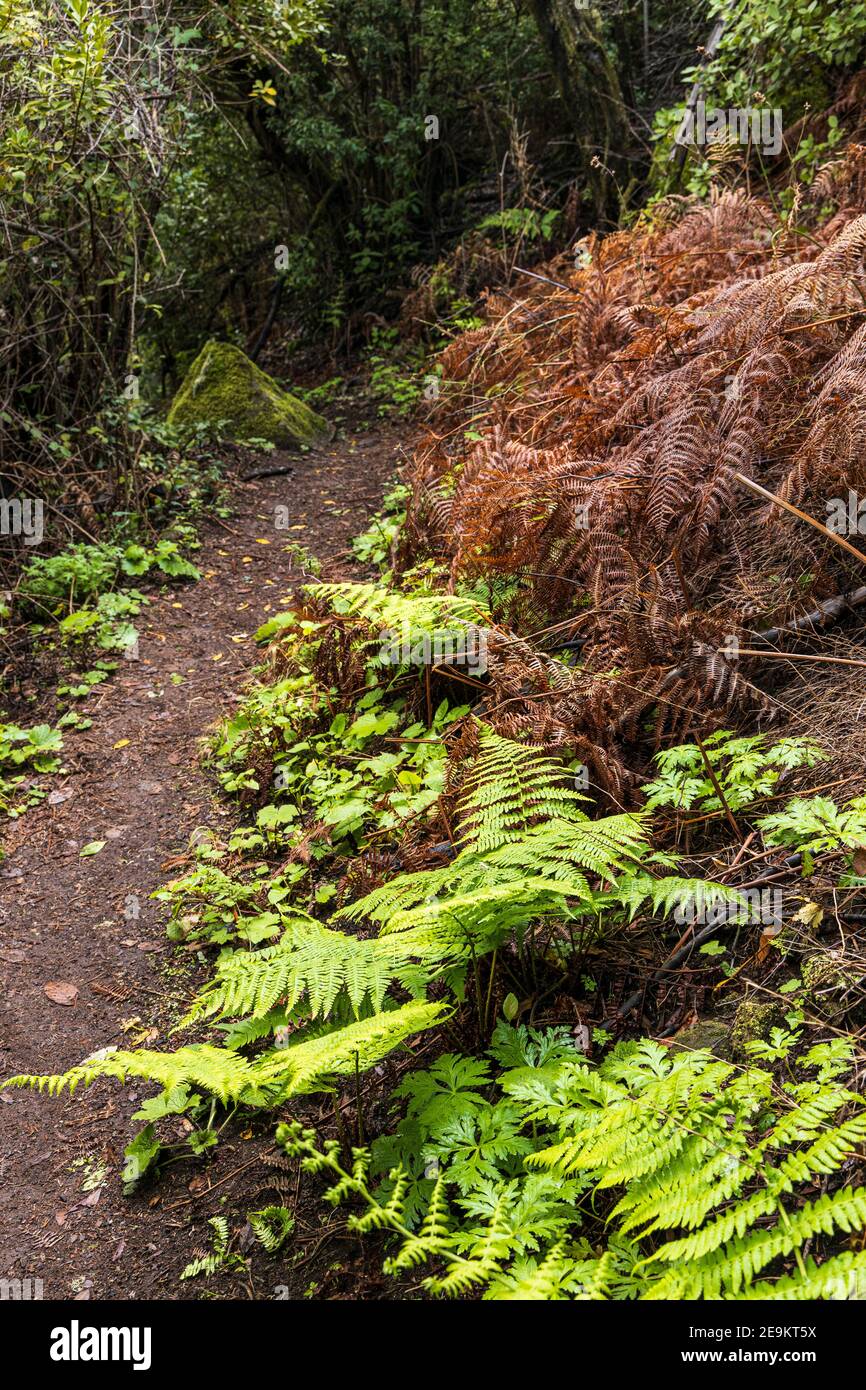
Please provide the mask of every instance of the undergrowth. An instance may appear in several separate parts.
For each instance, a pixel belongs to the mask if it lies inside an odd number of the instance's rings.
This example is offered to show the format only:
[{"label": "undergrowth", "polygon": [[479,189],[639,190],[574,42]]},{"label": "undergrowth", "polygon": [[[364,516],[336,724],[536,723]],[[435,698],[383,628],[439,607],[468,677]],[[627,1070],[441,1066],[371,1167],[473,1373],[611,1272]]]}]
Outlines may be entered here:
[{"label": "undergrowth", "polygon": [[[237,1107],[279,1112],[419,1050],[441,1055],[397,1086],[397,1126],[344,1158],[345,1135],[320,1142],[301,1118],[283,1120],[277,1135],[287,1153],[329,1180],[328,1201],[353,1201],[350,1228],[389,1237],[386,1271],[398,1277],[422,1264],[429,1293],[494,1298],[804,1298],[849,1296],[866,1257],[845,1243],[866,1226],[866,1194],[845,1184],[866,1127],[861,1098],[846,1082],[852,1052],[840,1039],[805,1047],[796,1015],[741,1067],[700,1050],[671,1052],[651,1042],[611,1044],[604,1029],[510,1026],[529,998],[596,991],[598,962],[640,922],[657,924],[715,910],[721,923],[749,919],[736,886],[701,877],[658,841],[657,812],[679,815],[688,807],[759,815],[785,775],[815,765],[822,751],[808,739],[735,738],[729,733],[663,753],[643,810],[601,813],[569,759],[504,737],[448,692],[433,704],[423,643],[438,631],[497,626],[477,601],[420,588],[318,583],[307,585],[304,606],[286,610],[264,627],[265,661],[244,702],[212,733],[205,756],[243,817],[226,842],[210,831],[196,834],[190,869],[160,891],[174,939],[219,947],[212,978],[191,1002],[178,1030],[214,1030],[217,1040],[186,1043],[172,1051],[103,1049],[61,1075],[11,1079],[55,1094],[104,1077],[156,1081],[162,1089],[137,1112],[144,1126],[127,1147],[125,1178],[130,1191],[165,1162],[174,1145],[160,1138],[161,1124],[183,1114],[193,1126],[185,1147],[205,1156]],[[759,821],[769,845],[796,843],[819,854],[853,849],[859,832],[858,810],[793,799]],[[215,1231],[213,1251],[195,1258],[185,1278],[231,1266],[234,1254],[225,1232]],[[291,1233],[287,1216],[256,1217],[265,1247],[276,1252]],[[479,1050],[442,1053],[439,1036],[456,1032]],[[440,694],[455,687],[451,674],[437,678]]]}]

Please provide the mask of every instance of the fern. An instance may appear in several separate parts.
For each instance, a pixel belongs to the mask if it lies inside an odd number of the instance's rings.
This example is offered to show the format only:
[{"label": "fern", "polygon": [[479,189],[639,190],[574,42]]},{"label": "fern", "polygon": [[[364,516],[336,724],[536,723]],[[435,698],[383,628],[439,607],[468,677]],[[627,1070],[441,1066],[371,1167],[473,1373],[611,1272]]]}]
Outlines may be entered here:
[{"label": "fern", "polygon": [[19,1075],[2,1083],[6,1086],[29,1086],[56,1096],[66,1088],[73,1093],[80,1084],[88,1085],[102,1075],[125,1081],[131,1076],[159,1082],[167,1091],[184,1084],[211,1095],[223,1104],[240,1103],[256,1106],[272,1105],[292,1096],[328,1088],[332,1077],[367,1070],[409,1037],[441,1021],[447,1010],[442,1003],[411,1003],[279,1050],[271,1050],[251,1062],[232,1050],[204,1044],[182,1048],[171,1054],[142,1049],[135,1052],[116,1051],[93,1057],[59,1076]]},{"label": "fern", "polygon": [[[354,1230],[390,1229],[401,1241],[385,1268],[391,1274],[429,1262],[442,1268],[424,1281],[430,1293],[459,1297],[483,1288],[485,1298],[581,1299],[821,1298],[847,1296],[866,1275],[866,1252],[831,1252],[823,1262],[805,1251],[866,1231],[866,1189],[831,1184],[866,1140],[866,1104],[839,1079],[852,1054],[837,1043],[812,1048],[797,1065],[818,1078],[796,1079],[778,1087],[771,1072],[755,1067],[742,1071],[703,1052],[670,1054],[656,1043],[624,1044],[595,1069],[580,1060],[561,1034],[540,1035],[499,1025],[491,1053],[507,1067],[497,1078],[502,1098],[491,1100],[489,1064],[450,1055],[403,1081],[397,1098],[407,1102],[406,1116],[394,1135],[356,1153],[351,1174],[341,1167],[334,1144],[320,1151],[311,1132],[283,1126],[277,1138],[313,1172],[331,1173],[330,1202],[360,1201],[365,1210],[348,1221]],[[584,1197],[594,1190],[619,1193],[602,1229]],[[379,1189],[371,1180],[391,1162]],[[814,1196],[818,1180],[831,1188]]]},{"label": "fern", "polygon": [[248,1219],[253,1232],[266,1251],[271,1254],[278,1252],[294,1228],[295,1222],[291,1213],[285,1206],[275,1205],[248,1214]]},{"label": "fern", "polygon": [[[813,1237],[866,1228],[866,1191],[845,1189],[795,1208],[784,1200],[820,1175],[836,1172],[866,1137],[866,1117],[861,1099],[834,1080],[788,1085],[782,1115],[772,1116],[777,1101],[770,1073],[755,1068],[737,1075],[734,1068],[698,1052],[667,1058],[656,1045],[644,1043],[620,1060],[613,1059],[600,1069],[609,1086],[601,1097],[579,1066],[562,1078],[561,1103],[569,1118],[567,1134],[527,1160],[562,1176],[587,1175],[596,1186],[627,1188],[612,1214],[624,1234],[636,1231],[638,1241],[659,1230],[694,1229],[696,1234],[667,1240],[642,1260],[641,1298],[736,1297],[769,1264],[796,1252]],[[833,1124],[840,1111],[856,1105],[856,1114]],[[577,1098],[582,1092],[591,1104],[581,1112]],[[805,1065],[818,1065],[819,1059],[806,1054]],[[801,1144],[781,1160],[776,1153]]]},{"label": "fern", "polygon": [[353,618],[375,630],[376,638],[361,639],[360,646],[368,649],[378,643],[380,649],[368,656],[369,667],[426,665],[430,660],[432,639],[445,639],[464,650],[486,643],[485,625],[491,622],[488,612],[474,599],[431,590],[406,593],[381,585],[354,583],[316,583],[305,586],[305,592],[314,600],[325,604],[335,613]]},{"label": "fern", "polygon": [[220,1215],[209,1219],[208,1223],[212,1231],[211,1244],[213,1249],[208,1253],[199,1255],[183,1269],[179,1277],[184,1280],[202,1275],[209,1276],[223,1269],[243,1269],[245,1265],[242,1256],[237,1252],[232,1252],[230,1248],[231,1240],[227,1220]]},{"label": "fern", "polygon": [[796,798],[789,801],[782,811],[762,818],[758,824],[767,844],[794,848],[810,855],[840,848],[855,850],[866,847],[866,797],[855,798],[840,809],[832,799],[821,796],[808,798]]},{"label": "fern", "polygon": [[380,628],[421,630],[431,633],[450,620],[469,622],[487,618],[485,611],[475,600],[456,595],[438,592],[404,594],[380,584],[348,583],[314,583],[305,586],[305,592],[314,600],[325,603],[337,613],[359,618]]},{"label": "fern", "polygon": [[[590,820],[576,805],[583,798],[566,787],[564,765],[536,750],[503,738],[480,725],[480,754],[464,780],[458,800],[459,840],[463,847],[450,864],[440,869],[397,876],[341,913],[352,920],[365,917],[389,932],[452,923],[455,947],[471,938],[474,954],[494,947],[511,931],[523,931],[532,919],[553,915],[574,916],[575,911],[597,916],[619,909],[631,917],[643,906],[662,916],[697,899],[739,901],[736,892],[702,880],[651,876],[647,866],[651,859],[668,868],[666,857],[652,854],[646,814],[622,814]],[[609,884],[603,892],[589,883],[589,873]]]},{"label": "fern", "polygon": [[[333,1016],[340,996],[346,997],[356,1018],[366,1008],[374,1013],[382,1011],[388,988],[395,980],[405,984],[413,994],[421,994],[442,962],[459,957],[460,952],[450,935],[419,927],[396,936],[362,939],[309,919],[288,927],[279,943],[254,953],[236,952],[219,960],[214,979],[196,1000],[180,1026],[208,1017],[265,1018],[279,1001],[285,1013],[292,1012],[305,996],[306,1012],[310,1018]],[[424,970],[416,968],[423,961]]]},{"label": "fern", "polygon": [[557,817],[584,821],[588,818],[577,810],[577,803],[590,800],[566,786],[566,772],[561,761],[546,756],[539,750],[502,737],[481,724],[479,752],[463,781],[459,806],[459,841],[483,853],[521,839],[532,824]]}]

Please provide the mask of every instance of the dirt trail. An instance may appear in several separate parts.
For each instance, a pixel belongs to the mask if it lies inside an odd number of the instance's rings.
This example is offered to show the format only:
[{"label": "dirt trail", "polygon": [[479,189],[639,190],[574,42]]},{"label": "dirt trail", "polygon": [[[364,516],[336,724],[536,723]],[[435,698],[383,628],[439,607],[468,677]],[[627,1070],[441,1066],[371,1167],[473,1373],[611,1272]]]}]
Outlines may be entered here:
[{"label": "dirt trail", "polygon": [[[200,824],[230,828],[233,812],[220,803],[197,766],[197,741],[212,720],[231,705],[257,655],[251,635],[293,585],[286,541],[300,542],[323,562],[328,578],[350,573],[344,548],[381,500],[382,489],[399,461],[397,435],[383,431],[336,445],[323,457],[298,459],[293,474],[239,486],[229,529],[210,524],[197,560],[204,580],[155,595],[138,620],[140,661],[126,664],[81,711],[94,719],[90,730],[66,738],[69,775],[52,779],[52,789],[69,795],[60,804],[43,804],[12,827],[0,876],[0,973],[2,977],[1,1074],[61,1071],[106,1044],[173,1047],[167,1031],[207,969],[203,959],[183,955],[167,941],[150,893],[172,876],[171,859],[187,851],[190,833]],[[205,1223],[256,1159],[274,1125],[259,1126],[255,1137],[238,1125],[208,1163],[180,1161],[141,1197],[123,1198],[119,1176],[123,1147],[135,1129],[130,1117],[149,1089],[101,1081],[73,1100],[11,1090],[0,1094],[0,1277],[40,1278],[45,1299],[200,1297],[202,1290],[176,1277],[205,1237]],[[253,1269],[220,1296],[273,1297],[274,1267]],[[44,988],[51,981],[73,985],[79,992],[73,1007],[52,1002]],[[319,1228],[299,1221],[298,1240],[321,1244]],[[275,507],[288,506],[290,530],[275,530]],[[82,845],[105,839],[102,852],[80,859]]]}]

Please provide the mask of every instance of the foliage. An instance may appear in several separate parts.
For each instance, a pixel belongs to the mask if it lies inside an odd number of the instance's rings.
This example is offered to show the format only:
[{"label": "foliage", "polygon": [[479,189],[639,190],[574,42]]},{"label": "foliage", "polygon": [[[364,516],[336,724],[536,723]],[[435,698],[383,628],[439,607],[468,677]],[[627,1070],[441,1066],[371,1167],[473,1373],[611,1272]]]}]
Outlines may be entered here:
[{"label": "foliage", "polygon": [[[328,1177],[328,1202],[360,1201],[362,1214],[349,1216],[350,1230],[395,1232],[400,1244],[384,1266],[394,1276],[424,1263],[435,1267],[424,1284],[432,1294],[464,1295],[480,1288],[491,1299],[806,1299],[845,1296],[863,1273],[866,1255],[847,1251],[820,1258],[822,1241],[866,1227],[866,1190],[840,1185],[841,1171],[866,1136],[864,1101],[840,1079],[851,1065],[851,1048],[842,1040],[814,1046],[800,1060],[796,1079],[777,1084],[772,1073],[754,1066],[740,1071],[702,1051],[669,1055],[656,1043],[622,1044],[596,1068],[581,1060],[564,1032],[540,1034],[499,1024],[491,1048],[500,1098],[491,1099],[490,1065],[481,1060],[444,1055],[427,1071],[407,1076],[395,1098],[408,1103],[397,1131],[370,1150],[354,1149],[351,1170],[343,1167],[336,1142],[318,1146],[313,1133],[297,1122],[279,1127],[278,1140],[311,1171]],[[384,1184],[376,1188],[371,1177],[390,1164]],[[806,1197],[818,1179],[824,1195]]]},{"label": "foliage", "polygon": [[810,872],[815,854],[842,849],[861,853],[866,847],[866,797],[854,798],[840,809],[832,799],[822,796],[790,799],[782,810],[759,820],[758,824],[767,845],[780,845],[799,851],[803,857],[804,874]]},{"label": "foliage", "polygon": [[404,504],[408,493],[404,484],[397,482],[384,495],[382,509],[373,516],[367,527],[352,540],[352,550],[357,559],[363,563],[371,563],[385,568],[392,545],[405,519],[406,513]]},{"label": "foliage", "polygon": [[[749,91],[760,91],[768,105],[785,107],[786,123],[791,125],[809,104],[821,108],[833,94],[828,82],[829,71],[853,66],[866,48],[866,6],[858,1],[841,8],[828,0],[816,0],[805,7],[796,0],[748,0],[731,12],[722,0],[710,0],[709,11],[712,19],[724,15],[725,27],[717,54],[701,75],[708,100],[725,107],[747,105]],[[690,71],[683,74],[683,81],[690,84],[696,74]],[[750,87],[744,94],[744,80]]]},{"label": "foliage", "polygon": [[[308,44],[296,52],[290,70],[270,68],[274,106],[261,114],[262,143],[291,189],[286,287],[289,298],[315,321],[336,302],[336,318],[346,318],[345,301],[367,309],[381,302],[384,291],[419,261],[434,258],[460,215],[466,188],[500,164],[510,145],[509,110],[517,126],[542,124],[552,105],[548,84],[539,82],[538,43],[532,17],[525,9],[509,10],[490,2],[470,6],[433,3],[419,9],[377,0],[361,11],[347,0],[336,0],[327,10],[327,31],[321,49]],[[484,92],[478,91],[477,72],[485,72]],[[431,112],[440,125],[432,139]],[[400,388],[398,406],[408,403]]]},{"label": "foliage", "polygon": [[[866,49],[866,6],[858,2],[841,8],[828,0],[817,0],[804,6],[797,0],[747,0],[733,11],[721,0],[710,0],[708,24],[723,17],[725,23],[715,55],[703,64],[685,68],[681,79],[688,91],[696,81],[708,110],[751,109],[781,112],[786,131],[832,103],[839,71],[853,67]],[[793,179],[809,185],[844,137],[837,115],[828,117],[825,139],[807,128],[785,142]],[[671,181],[670,148],[683,119],[683,104],[656,110],[652,129],[657,145],[652,181],[655,190],[663,190]],[[741,158],[724,142],[717,149],[693,150],[686,181],[688,192],[704,197],[725,163]],[[783,190],[780,202],[789,209],[793,206],[793,189]]]},{"label": "foliage", "polygon": [[818,332],[819,304],[834,304],[834,315],[860,312],[865,218],[828,219],[820,210],[860,205],[863,158],[857,145],[821,172],[789,225],[773,203],[738,188],[719,188],[704,202],[668,203],[627,231],[579,242],[574,267],[559,262],[508,302],[496,298],[486,326],[455,339],[439,358],[447,388],[431,409],[405,477],[413,490],[396,568],[435,556],[442,588],[512,581],[493,617],[514,635],[489,643],[487,697],[497,731],[522,741],[569,747],[585,765],[590,783],[626,805],[648,752],[760,717],[763,727],[786,712],[775,648],[812,630],[806,621],[829,598],[834,619],[851,580],[844,551],[788,513],[768,512],[743,478],[814,516],[832,499],[859,490],[864,333],[840,318]]},{"label": "foliage", "polygon": [[23,600],[41,608],[85,604],[108,593],[119,583],[133,577],[142,577],[155,569],[166,578],[200,579],[198,569],[182,556],[176,543],[168,539],[161,539],[152,548],[133,542],[125,546],[105,542],[98,544],[76,543],[56,555],[35,556],[28,562],[22,578],[20,593]]},{"label": "foliage", "polygon": [[661,775],[644,784],[647,810],[667,805],[684,812],[696,808],[705,813],[722,811],[724,807],[707,769],[708,762],[726,804],[733,812],[775,792],[780,778],[793,769],[814,766],[826,757],[814,740],[804,737],[789,737],[770,743],[766,735],[737,736],[726,730],[703,739],[703,755],[699,746],[688,744],[661,751],[653,758]]},{"label": "foliage", "polygon": [[488,728],[482,727],[478,753],[463,784],[459,841],[483,853],[520,840],[533,823],[545,820],[584,820],[576,805],[589,799],[566,786],[567,774],[560,761],[540,755],[537,750],[500,737]]},{"label": "foliage", "polygon": [[[642,904],[663,915],[692,895],[737,896],[715,884],[652,873],[656,864],[669,868],[667,858],[652,854],[642,818],[619,815],[590,822],[576,806],[580,798],[563,786],[564,769],[542,753],[512,745],[482,727],[476,757],[457,802],[462,847],[447,868],[399,875],[337,914],[334,925],[326,926],[288,904],[290,884],[271,882],[267,911],[258,911],[266,885],[257,876],[236,885],[213,863],[214,849],[205,843],[201,868],[161,894],[181,900],[195,894],[214,900],[213,923],[204,929],[218,940],[227,939],[215,922],[226,912],[241,919],[235,935],[252,943],[280,934],[274,946],[224,953],[212,982],[198,995],[183,1024],[214,1018],[227,1033],[228,1047],[185,1046],[173,1053],[105,1051],[58,1077],[15,1077],[10,1084],[35,1085],[53,1094],[107,1074],[122,1080],[134,1075],[162,1083],[165,1097],[183,1086],[208,1093],[224,1104],[272,1106],[293,1096],[328,1086],[330,1078],[374,1065],[412,1034],[439,1022],[449,1012],[443,1001],[425,1002],[444,983],[461,999],[468,974],[474,979],[479,1015],[483,1015],[478,962],[512,939],[521,949],[537,923],[568,924],[573,939],[602,920],[613,922],[631,917]],[[379,927],[376,937],[342,930],[343,920],[365,919]],[[238,1054],[264,1037],[274,1040],[266,1051],[249,1061]],[[238,908],[253,906],[253,916],[241,917]],[[560,950],[568,957],[568,935],[564,935]],[[413,1002],[399,1003],[407,991]]]},{"label": "foliage", "polygon": [[60,730],[44,723],[25,730],[14,723],[0,723],[0,810],[10,817],[15,817],[45,794],[42,789],[32,784],[30,774],[56,772],[60,766],[58,755],[64,744]]},{"label": "foliage", "polygon": [[221,1215],[209,1219],[208,1224],[212,1230],[211,1241],[212,1248],[209,1253],[200,1255],[186,1265],[179,1278],[184,1280],[202,1275],[208,1276],[220,1271],[244,1268],[244,1260],[238,1252],[231,1250],[231,1239],[226,1218]]},{"label": "foliage", "polygon": [[211,1095],[224,1104],[273,1105],[300,1094],[329,1089],[333,1077],[365,1071],[409,1037],[435,1024],[445,1012],[443,1004],[414,1002],[309,1039],[265,1052],[253,1061],[247,1061],[236,1051],[207,1044],[187,1046],[171,1054],[142,1049],[130,1052],[107,1048],[63,1074],[48,1076],[21,1075],[9,1079],[4,1085],[34,1087],[54,1095],[89,1084],[102,1075],[123,1081],[132,1076],[159,1082],[167,1093],[181,1086],[192,1086]]},{"label": "foliage", "polygon": [[403,417],[409,416],[422,397],[423,382],[421,376],[424,358],[420,344],[410,342],[400,350],[397,329],[374,329],[367,358],[370,370],[370,394],[378,404],[378,414],[382,417],[392,415]]},{"label": "foliage", "polygon": [[255,1212],[250,1212],[248,1218],[253,1231],[256,1237],[268,1253],[274,1254],[279,1251],[294,1228],[295,1223],[294,1218],[285,1206],[272,1205]]}]

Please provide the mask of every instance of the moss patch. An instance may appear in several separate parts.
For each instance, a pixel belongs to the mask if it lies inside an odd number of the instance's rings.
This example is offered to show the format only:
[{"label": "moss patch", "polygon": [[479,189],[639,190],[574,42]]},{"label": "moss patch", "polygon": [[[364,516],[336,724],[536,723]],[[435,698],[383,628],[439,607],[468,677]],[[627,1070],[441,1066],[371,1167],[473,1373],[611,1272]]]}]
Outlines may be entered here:
[{"label": "moss patch", "polygon": [[209,341],[193,363],[170,408],[167,422],[177,426],[207,424],[218,428],[223,437],[238,439],[261,438],[283,447],[299,444],[310,445],[328,440],[333,432],[331,426],[304,403],[287,393],[233,344]]},{"label": "moss patch", "polygon": [[729,1059],[731,1052],[729,1027],[723,1022],[710,1019],[703,1019],[676,1034],[672,1040],[670,1052],[707,1050],[722,1058]]},{"label": "moss patch", "polygon": [[750,1041],[767,1040],[773,1027],[783,1026],[785,1021],[785,1007],[776,1002],[759,1003],[751,1000],[743,1000],[738,1009],[731,1030],[731,1044],[733,1056],[737,1060],[750,1060],[746,1046]]},{"label": "moss patch", "polygon": [[862,973],[845,960],[841,953],[830,951],[820,951],[804,959],[802,967],[802,977],[811,1008],[822,1018],[831,1019],[842,1015],[862,998],[862,991],[856,988],[862,984]]}]

